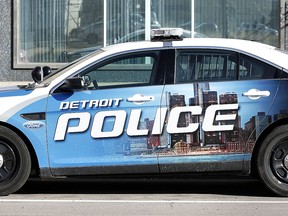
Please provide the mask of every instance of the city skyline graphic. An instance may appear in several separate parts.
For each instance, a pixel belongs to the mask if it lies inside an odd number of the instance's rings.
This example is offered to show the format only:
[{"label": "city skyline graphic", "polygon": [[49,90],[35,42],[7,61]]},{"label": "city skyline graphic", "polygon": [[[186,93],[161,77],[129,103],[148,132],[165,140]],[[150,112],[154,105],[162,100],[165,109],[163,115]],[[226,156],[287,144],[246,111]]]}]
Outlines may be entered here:
[{"label": "city skyline graphic", "polygon": [[[174,87],[170,89],[168,87],[165,94],[166,106],[169,113],[174,107],[189,106],[201,106],[203,110],[201,115],[191,115],[191,113],[183,113],[180,115],[177,127],[187,127],[189,123],[199,123],[199,127],[197,131],[190,133],[168,134],[164,128],[161,137],[150,135],[146,138],[132,138],[129,147],[129,151],[142,152],[146,151],[163,155],[193,155],[216,154],[245,153],[251,153],[256,142],[257,138],[266,126],[277,120],[288,116],[287,109],[269,110],[267,99],[260,101],[252,101],[251,99],[243,98],[243,93],[249,86],[234,88],[237,91],[227,91],[228,87],[224,85],[210,84],[208,81],[203,83],[190,84],[180,90],[182,92],[176,91],[180,88]],[[204,132],[201,128],[207,107],[219,104],[239,104],[239,110],[218,111],[218,115],[223,115],[236,114],[236,121],[215,121],[214,124],[234,124],[233,130],[229,131]],[[145,118],[139,127],[151,130],[154,123],[154,119]],[[143,144],[139,149],[139,139],[141,139]],[[273,84],[270,90],[273,95]],[[244,105],[250,105],[250,107],[244,107]],[[167,127],[167,120],[164,126]]]}]

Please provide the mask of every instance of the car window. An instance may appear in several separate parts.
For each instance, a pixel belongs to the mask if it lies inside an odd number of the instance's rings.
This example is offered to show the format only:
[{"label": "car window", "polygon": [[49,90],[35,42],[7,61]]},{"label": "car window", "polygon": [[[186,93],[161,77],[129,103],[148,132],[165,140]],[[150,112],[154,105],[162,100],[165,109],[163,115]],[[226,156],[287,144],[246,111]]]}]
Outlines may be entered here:
[{"label": "car window", "polygon": [[239,79],[242,80],[246,80],[263,79],[267,79],[280,78],[281,76],[281,71],[278,69],[266,63],[254,58],[241,54],[240,53],[239,68]]},{"label": "car window", "polygon": [[81,73],[80,76],[84,76],[89,88],[98,88],[102,89],[106,88],[125,87],[129,86],[148,85],[153,84],[153,78],[155,74],[153,71],[157,62],[156,59],[156,55],[148,54],[147,55],[122,57],[118,58],[101,65],[102,66],[96,65]]},{"label": "car window", "polygon": [[[176,83],[191,82],[211,81],[240,80],[272,79],[276,78],[287,77],[281,70],[255,58],[242,54],[238,54],[234,52],[216,51],[213,50],[209,51],[182,51],[178,52],[176,62],[176,78],[175,76]],[[239,70],[239,76],[237,75]]]},{"label": "car window", "polygon": [[212,80],[216,81],[225,80],[237,80],[237,54],[232,52],[212,51],[182,51],[178,53],[176,61],[176,82],[178,83],[187,82]]}]

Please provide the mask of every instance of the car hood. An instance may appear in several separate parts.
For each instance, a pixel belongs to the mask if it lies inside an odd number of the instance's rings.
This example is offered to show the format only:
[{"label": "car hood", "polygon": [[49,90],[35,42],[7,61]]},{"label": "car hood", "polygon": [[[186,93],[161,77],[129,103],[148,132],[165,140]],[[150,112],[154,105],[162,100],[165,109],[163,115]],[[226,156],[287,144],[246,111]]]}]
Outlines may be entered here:
[{"label": "car hood", "polygon": [[27,95],[31,93],[32,91],[31,89],[27,90],[28,89],[22,89],[18,86],[9,86],[5,87],[0,87],[0,97],[8,97]]}]

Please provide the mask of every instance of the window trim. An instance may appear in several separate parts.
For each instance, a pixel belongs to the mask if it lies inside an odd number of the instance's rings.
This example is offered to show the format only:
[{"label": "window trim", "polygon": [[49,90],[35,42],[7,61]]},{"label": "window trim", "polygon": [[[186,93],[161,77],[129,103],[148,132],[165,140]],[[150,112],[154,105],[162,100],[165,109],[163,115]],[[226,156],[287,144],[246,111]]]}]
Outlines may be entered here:
[{"label": "window trim", "polygon": [[[88,65],[72,75],[70,77],[76,76],[82,74],[82,76],[84,76],[86,71],[87,71],[94,67],[99,68],[112,62],[116,60],[117,61],[122,60],[129,56],[134,57],[152,56],[155,60],[152,71],[152,76],[149,78],[153,79],[153,84],[147,84],[142,85],[137,84],[116,86],[111,88],[110,87],[97,89],[100,90],[110,89],[121,88],[132,87],[145,86],[164,85],[164,71],[166,70],[161,70],[161,67],[160,60],[165,53],[165,50],[145,50],[147,51],[128,52],[120,53],[112,56],[108,56],[100,62],[98,61],[89,65]],[[57,90],[64,84],[64,81],[56,87],[52,89],[50,94],[59,93]],[[158,83],[159,79],[163,83]],[[89,89],[90,91],[93,90],[98,90],[96,89]],[[85,90],[84,88],[83,91]]]},{"label": "window trim", "polygon": [[[206,49],[197,48],[193,49],[178,49],[176,50],[175,59],[174,79],[174,83],[177,84],[193,83],[204,82],[208,82],[206,81],[213,82],[222,82],[234,80],[237,81],[239,77],[239,52],[233,50],[215,49]],[[213,54],[213,53],[217,54],[230,55],[230,56],[234,55],[236,60],[235,62],[236,66],[235,67],[236,73],[234,77],[229,79],[230,78],[216,79],[206,79],[196,80],[194,79],[189,81],[183,82],[178,82],[177,79],[177,67],[176,69],[177,62],[177,58],[182,54],[180,53],[185,53],[185,52],[189,54],[196,54],[201,53],[206,54],[210,53]]]},{"label": "window trim", "polygon": [[[90,69],[94,67],[96,68],[93,70],[96,70],[102,67],[112,63],[112,62],[124,60],[130,57],[136,58],[139,57],[151,57],[156,60],[155,61],[153,65],[151,75],[149,83],[143,84],[143,86],[155,85],[156,80],[157,78],[157,74],[159,66],[159,61],[161,53],[161,50],[152,50],[148,51],[141,51],[126,53],[118,55],[113,56],[112,58],[108,58],[102,61],[90,66],[86,68],[82,71],[78,73],[81,77],[80,73],[81,74],[85,75],[86,71],[92,70]],[[129,84],[127,85],[118,85],[122,88],[127,86],[127,87],[131,86]],[[132,84],[132,86],[138,86],[142,84],[140,84]],[[99,89],[110,89],[110,85],[109,87],[101,88]],[[153,82],[153,84],[150,83],[151,82]],[[114,87],[117,88],[117,86]]]},{"label": "window trim", "polygon": [[[242,81],[265,80],[276,80],[281,79],[283,71],[283,68],[279,68],[279,66],[275,66],[275,65],[270,63],[269,61],[265,61],[265,59],[261,59],[257,57],[249,55],[248,55],[245,53],[238,53],[238,66],[237,71],[238,69],[238,75],[237,79],[238,81]],[[253,77],[255,78],[250,77],[249,79],[242,79],[240,75],[241,58],[243,61],[242,57],[243,58],[247,60],[247,59],[251,59],[255,62],[259,62],[267,68],[268,67],[270,67],[274,69],[275,70],[274,77],[272,78],[258,78],[260,79]]]},{"label": "window trim", "polygon": [[12,41],[12,66],[11,64],[12,69],[33,69],[35,66],[40,65],[44,65],[48,66],[53,69],[58,69],[68,64],[66,63],[61,63],[53,62],[55,63],[43,62],[21,62],[20,59],[20,41],[19,43],[20,37],[20,20],[20,8],[21,0],[12,0],[12,14],[13,12],[12,19],[12,36],[13,34]]},{"label": "window trim", "polygon": [[[42,65],[49,66],[51,69],[56,70],[67,65],[68,62],[30,62],[20,61],[20,56],[21,52],[20,45],[21,45],[20,40],[20,19],[21,9],[20,4],[21,6],[21,0],[12,0],[12,35],[13,33],[12,40],[12,61],[11,65],[12,69],[28,69],[32,70],[35,66],[40,65]],[[107,44],[107,22],[108,6],[106,0],[102,0],[103,2],[103,18],[104,18],[103,22],[104,26],[103,33],[103,44],[104,48]],[[146,39],[150,39],[151,16],[145,16],[145,35]],[[151,8],[150,6],[145,8],[145,13],[149,12],[150,15],[151,11]],[[145,2],[146,6],[151,5],[151,0],[145,0]]]}]

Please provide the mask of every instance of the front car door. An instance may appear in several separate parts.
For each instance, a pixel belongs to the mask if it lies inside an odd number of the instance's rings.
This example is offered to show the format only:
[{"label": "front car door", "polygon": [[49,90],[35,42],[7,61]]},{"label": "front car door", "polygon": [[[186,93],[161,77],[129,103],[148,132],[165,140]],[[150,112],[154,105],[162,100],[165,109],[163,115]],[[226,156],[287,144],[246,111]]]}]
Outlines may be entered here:
[{"label": "front car door", "polygon": [[224,50],[200,50],[176,50],[175,78],[170,84],[166,85],[164,91],[166,95],[162,103],[167,109],[167,120],[166,129],[161,138],[162,148],[159,158],[160,172],[181,172],[194,171],[198,172],[209,171],[241,171],[244,164],[248,164],[257,138],[266,126],[271,124],[273,114],[270,109],[279,85],[279,79],[273,79],[280,75],[281,71],[267,64],[246,55]]},{"label": "front car door", "polygon": [[157,110],[160,104],[163,87],[163,76],[165,71],[159,63],[163,53],[159,51],[147,51],[143,52],[122,54],[83,69],[76,75],[84,78],[86,85],[86,89],[70,92],[63,92],[64,87],[57,89],[49,95],[47,109],[48,147],[51,170],[53,175],[113,174],[142,173],[159,173],[157,155],[153,149],[160,141],[159,135],[151,135],[154,125],[154,120],[159,118],[160,114]]}]

